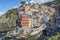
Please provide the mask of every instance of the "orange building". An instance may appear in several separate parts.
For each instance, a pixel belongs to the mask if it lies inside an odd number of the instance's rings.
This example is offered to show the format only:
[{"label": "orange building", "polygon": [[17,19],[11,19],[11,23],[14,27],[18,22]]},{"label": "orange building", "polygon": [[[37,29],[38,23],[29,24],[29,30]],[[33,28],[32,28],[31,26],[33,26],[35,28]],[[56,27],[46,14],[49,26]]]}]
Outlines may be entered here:
[{"label": "orange building", "polygon": [[20,23],[22,24],[19,24],[23,27],[29,27],[29,25],[28,16],[26,14],[22,14],[20,15],[22,19],[21,19]]},{"label": "orange building", "polygon": [[27,10],[29,9],[29,6],[27,5],[25,5],[24,9]]}]

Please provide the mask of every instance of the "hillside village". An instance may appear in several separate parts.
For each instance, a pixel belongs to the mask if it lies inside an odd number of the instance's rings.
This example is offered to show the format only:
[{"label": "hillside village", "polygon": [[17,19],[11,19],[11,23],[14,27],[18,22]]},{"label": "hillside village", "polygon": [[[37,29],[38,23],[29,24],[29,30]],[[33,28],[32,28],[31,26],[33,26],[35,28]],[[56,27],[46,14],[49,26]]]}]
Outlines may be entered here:
[{"label": "hillside village", "polygon": [[[8,33],[7,33],[7,37],[16,37],[16,38],[21,38],[21,37],[28,38],[32,36],[35,36],[36,35],[38,38],[40,37],[41,38],[41,40],[44,40],[41,37],[43,37],[44,38],[45,36],[53,36],[54,35],[57,34],[57,31],[56,31],[57,29],[56,29],[56,24],[55,24],[55,14],[56,14],[55,6],[54,8],[46,5],[43,5],[43,4],[42,5],[36,4],[32,2],[29,5],[28,2],[24,3],[24,1],[21,2],[23,4],[19,8],[16,8],[16,9],[11,9],[11,10],[8,10],[8,12],[6,12],[6,14],[3,15],[1,18],[1,19],[0,19],[1,21],[0,21],[0,26],[3,26],[3,27],[0,27],[0,29],[2,29],[2,30],[0,30],[0,31],[8,31]],[[18,23],[19,21],[16,20],[20,20],[19,18],[22,16],[23,17],[24,16],[24,17],[27,17],[28,16],[28,21],[26,22],[26,23],[23,22],[25,19],[23,19],[21,21],[22,24],[20,26],[19,23]],[[20,15],[20,14],[24,14],[24,15]],[[18,30],[16,34],[16,30]],[[20,15],[19,17],[18,15]],[[29,22],[28,24],[27,22]],[[26,15],[28,15],[26,16]],[[1,24],[3,24],[1,25]],[[19,28],[17,29],[17,28]],[[41,35],[43,35],[41,36]],[[46,35],[44,36],[44,35]],[[5,20],[5,21],[4,21]],[[33,37],[32,38],[33,38]],[[39,40],[39,39],[38,40]]]},{"label": "hillside village", "polygon": [[[15,37],[20,38],[20,37],[25,37],[30,35],[30,36],[32,36],[40,33],[42,30],[44,30],[45,28],[47,28],[47,27],[49,28],[53,28],[54,24],[53,24],[53,16],[55,14],[55,9],[51,7],[49,7],[44,5],[38,5],[32,2],[30,3],[30,5],[28,5],[28,2],[24,3],[23,1],[21,6],[18,8],[18,15],[20,15],[20,16],[18,16],[18,20],[21,20],[21,22],[17,21],[18,23],[17,23],[18,32],[17,33],[15,32],[16,30],[13,30],[13,32],[12,31],[8,32],[7,36],[12,37],[12,36],[15,36]],[[49,22],[49,20],[51,21],[51,27],[49,26],[49,27],[47,25],[46,23],[48,23]],[[19,23],[23,23],[19,25]],[[28,21],[25,21],[25,20],[28,20]],[[21,31],[24,31],[21,33]],[[22,17],[22,19],[20,19]],[[25,19],[23,19],[24,17]],[[11,32],[13,33],[11,34]],[[52,18],[52,21],[51,21]],[[27,18],[29,18],[27,19]],[[30,22],[28,23],[28,22]],[[13,35],[11,36],[11,35]],[[54,10],[54,11],[53,10]],[[26,18],[25,18],[26,17]],[[22,29],[22,30],[21,29]]]}]

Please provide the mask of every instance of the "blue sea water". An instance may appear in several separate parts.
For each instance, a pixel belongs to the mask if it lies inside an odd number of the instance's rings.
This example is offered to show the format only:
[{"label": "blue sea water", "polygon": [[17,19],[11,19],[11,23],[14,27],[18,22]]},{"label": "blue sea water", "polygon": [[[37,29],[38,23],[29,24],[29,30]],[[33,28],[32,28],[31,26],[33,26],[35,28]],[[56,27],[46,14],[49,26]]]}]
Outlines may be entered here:
[{"label": "blue sea water", "polygon": [[19,40],[15,38],[7,38],[6,35],[8,33],[4,33],[0,32],[0,40]]}]

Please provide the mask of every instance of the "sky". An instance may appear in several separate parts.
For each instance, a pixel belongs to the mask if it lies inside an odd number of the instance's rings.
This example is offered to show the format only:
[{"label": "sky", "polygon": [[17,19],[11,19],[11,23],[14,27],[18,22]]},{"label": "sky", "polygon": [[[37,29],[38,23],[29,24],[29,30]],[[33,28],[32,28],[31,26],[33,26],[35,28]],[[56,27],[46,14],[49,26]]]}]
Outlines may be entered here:
[{"label": "sky", "polygon": [[[23,0],[0,0],[0,15],[4,14],[6,12],[10,9],[18,7],[20,4],[20,2]],[[51,0],[28,0],[30,3],[30,1],[34,1],[35,3],[38,2],[39,4],[44,3],[49,1],[53,1]]]},{"label": "sky", "polygon": [[36,1],[38,0],[32,0],[35,2],[36,4],[36,2],[40,4],[52,1],[54,0],[40,0]]}]

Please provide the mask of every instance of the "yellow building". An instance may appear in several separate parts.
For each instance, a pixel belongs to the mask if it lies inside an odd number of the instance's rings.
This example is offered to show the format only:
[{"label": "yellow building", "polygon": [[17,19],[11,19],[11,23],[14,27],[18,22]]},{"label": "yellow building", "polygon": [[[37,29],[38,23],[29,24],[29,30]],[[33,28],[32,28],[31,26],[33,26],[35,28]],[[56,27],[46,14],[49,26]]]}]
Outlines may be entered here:
[{"label": "yellow building", "polygon": [[29,27],[32,27],[32,20],[33,19],[29,18]]}]

